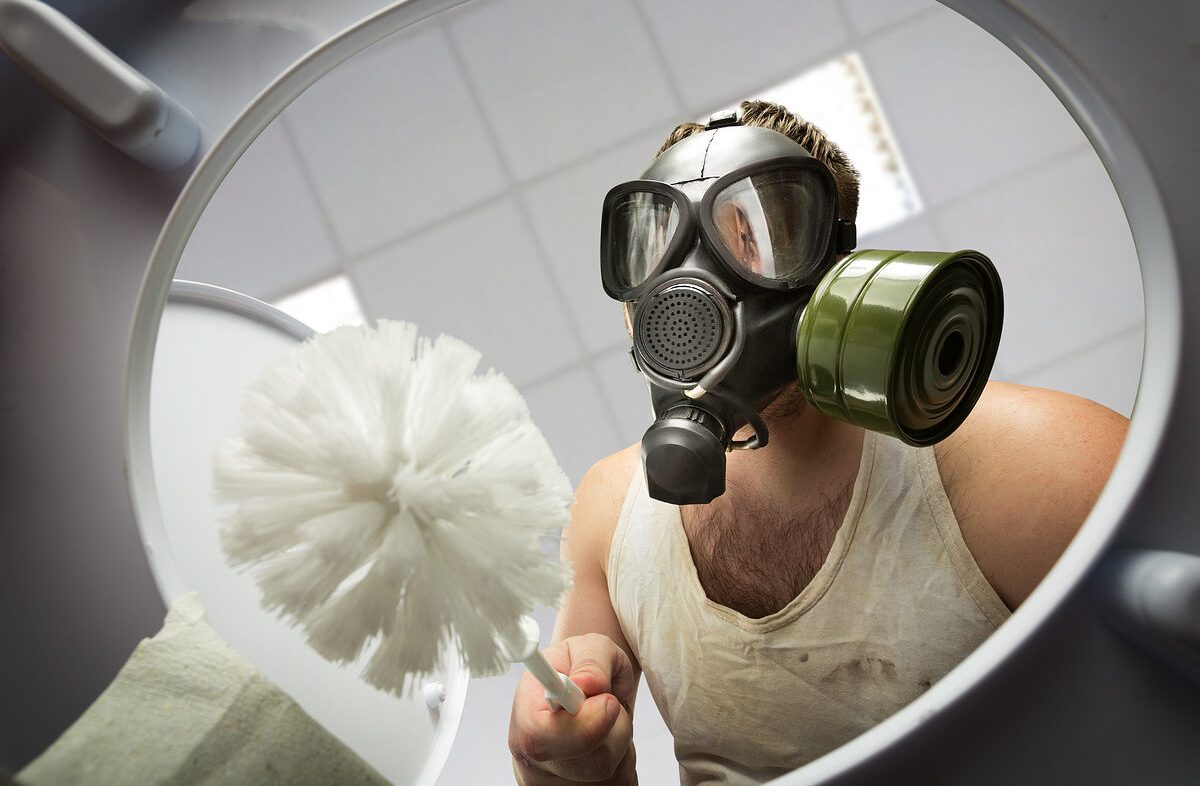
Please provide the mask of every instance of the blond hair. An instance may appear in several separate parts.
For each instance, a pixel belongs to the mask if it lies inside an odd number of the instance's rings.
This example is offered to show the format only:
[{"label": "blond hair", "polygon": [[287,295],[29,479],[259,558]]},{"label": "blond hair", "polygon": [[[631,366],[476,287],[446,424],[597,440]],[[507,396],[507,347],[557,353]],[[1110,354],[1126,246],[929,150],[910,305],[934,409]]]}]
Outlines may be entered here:
[{"label": "blond hair", "polygon": [[[745,100],[740,105],[740,125],[763,127],[783,134],[804,147],[806,151],[830,170],[837,188],[840,218],[854,220],[857,214],[860,180],[859,173],[845,153],[815,125],[799,117],[781,105],[761,100]],[[660,155],[679,141],[705,130],[704,125],[688,122],[679,125],[672,130],[656,155]]]}]

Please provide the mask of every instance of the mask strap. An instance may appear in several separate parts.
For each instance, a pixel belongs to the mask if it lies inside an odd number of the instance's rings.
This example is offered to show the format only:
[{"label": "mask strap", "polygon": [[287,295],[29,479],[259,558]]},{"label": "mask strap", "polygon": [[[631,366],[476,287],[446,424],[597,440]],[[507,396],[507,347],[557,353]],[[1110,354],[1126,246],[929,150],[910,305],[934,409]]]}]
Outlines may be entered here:
[{"label": "mask strap", "polygon": [[741,398],[726,392],[719,393],[710,391],[708,395],[731,405],[746,420],[748,425],[753,429],[754,433],[748,440],[733,440],[727,450],[748,450],[762,448],[768,444],[769,434],[768,428],[760,415]]},{"label": "mask strap", "polygon": [[837,246],[836,253],[847,253],[853,250],[857,244],[857,234],[855,222],[845,219],[837,219],[835,226],[835,241]]}]

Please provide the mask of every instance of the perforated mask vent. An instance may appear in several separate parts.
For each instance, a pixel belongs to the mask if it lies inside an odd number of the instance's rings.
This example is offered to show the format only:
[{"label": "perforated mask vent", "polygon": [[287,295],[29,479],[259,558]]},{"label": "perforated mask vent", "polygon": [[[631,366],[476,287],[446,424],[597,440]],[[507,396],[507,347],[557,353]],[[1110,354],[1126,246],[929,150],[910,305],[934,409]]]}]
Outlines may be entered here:
[{"label": "perforated mask vent", "polygon": [[675,376],[691,376],[699,374],[711,367],[719,360],[728,338],[729,327],[727,312],[715,295],[694,284],[676,282],[653,294],[638,315],[638,343],[644,357],[661,370]]}]

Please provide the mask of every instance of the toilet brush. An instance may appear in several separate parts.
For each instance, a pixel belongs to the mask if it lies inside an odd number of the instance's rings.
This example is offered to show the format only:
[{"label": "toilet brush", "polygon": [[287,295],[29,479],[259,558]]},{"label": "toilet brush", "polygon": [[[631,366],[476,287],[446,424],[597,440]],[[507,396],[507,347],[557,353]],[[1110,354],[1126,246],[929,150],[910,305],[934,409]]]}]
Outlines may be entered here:
[{"label": "toilet brush", "polygon": [[305,631],[309,645],[331,662],[350,662],[373,647],[362,677],[376,687],[401,696],[438,667],[449,648],[455,648],[473,675],[502,674],[513,661],[525,661],[545,685],[553,702],[577,710],[578,702],[537,650],[537,628],[526,615],[535,604],[555,605],[570,580],[567,568],[541,544],[565,526],[572,489],[517,390],[498,372],[476,373],[481,354],[453,337],[419,338],[412,324],[382,320],[376,328],[344,327],[308,340],[289,358],[266,371],[248,387],[243,398],[239,433],[221,446],[216,461],[215,489],[227,512],[219,535],[228,562],[250,570],[261,592],[263,606]]}]

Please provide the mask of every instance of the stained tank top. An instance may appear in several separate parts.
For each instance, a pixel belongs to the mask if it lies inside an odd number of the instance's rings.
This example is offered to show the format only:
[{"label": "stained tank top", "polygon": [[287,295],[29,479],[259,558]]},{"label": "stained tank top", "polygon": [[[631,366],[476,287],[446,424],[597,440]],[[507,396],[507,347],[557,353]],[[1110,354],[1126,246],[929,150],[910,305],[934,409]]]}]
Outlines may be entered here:
[{"label": "stained tank top", "polygon": [[761,783],[795,769],[860,734],[913,700],[966,656],[1008,617],[1009,611],[982,574],[964,542],[942,484],[932,448],[913,448],[891,438],[867,432],[849,507],[825,562],[802,592],[783,608],[763,618],[751,618],[709,599],[700,583],[678,507],[649,499],[641,469],[634,472],[613,537],[607,565],[608,592],[623,631],[642,668],[652,696],[672,735],[684,786]]}]

